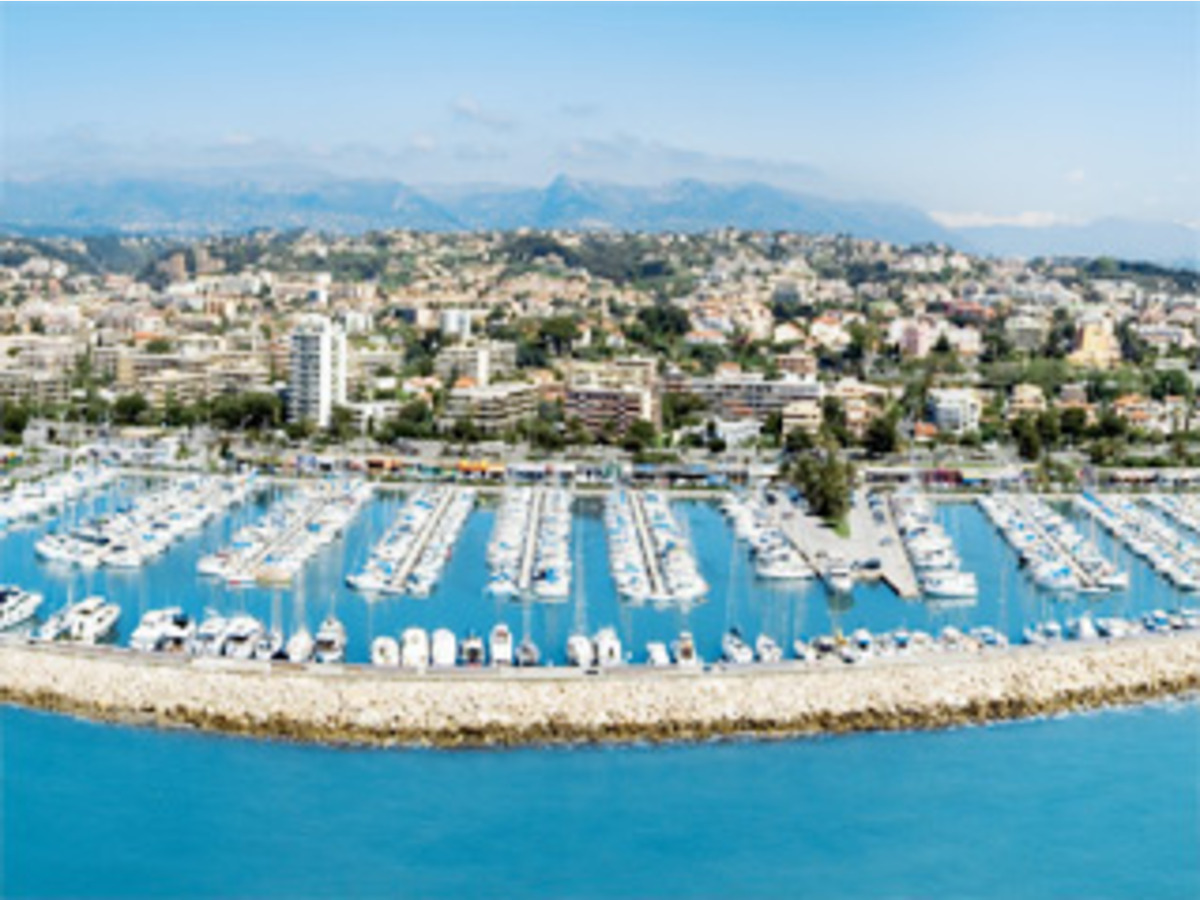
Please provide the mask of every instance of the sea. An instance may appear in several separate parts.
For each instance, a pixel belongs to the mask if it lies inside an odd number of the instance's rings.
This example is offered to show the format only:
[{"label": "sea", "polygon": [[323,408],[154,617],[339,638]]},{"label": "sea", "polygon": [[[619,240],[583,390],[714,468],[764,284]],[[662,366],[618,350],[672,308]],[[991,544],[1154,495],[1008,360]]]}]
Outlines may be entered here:
[{"label": "sea", "polygon": [[[1121,710],[946,731],[683,745],[452,751],[336,749],[92,723],[13,708],[0,708],[0,896],[439,896],[470,891],[481,895],[582,897],[824,895],[855,897],[1200,897],[1200,702],[1188,700]],[[32,545],[40,534],[103,513],[147,484],[127,482],[64,511],[60,518],[0,535],[0,579],[44,592],[47,611],[96,592],[122,604],[122,643],[144,609],[177,604],[193,613],[247,611],[290,631],[302,617],[312,630],[331,611],[348,625],[350,660],[365,661],[371,638],[415,624],[485,634],[499,619],[534,639],[557,665],[571,631],[614,627],[636,662],[645,643],[693,630],[702,655],[715,660],[723,631],[735,625],[750,637],[765,631],[782,644],[834,630],[993,626],[1016,638],[1027,623],[1082,613],[1131,615],[1188,601],[1101,531],[1094,538],[1132,577],[1127,592],[1066,600],[1037,591],[977,507],[966,503],[939,504],[938,513],[982,590],[972,605],[902,601],[883,585],[859,585],[850,597],[830,597],[819,583],[787,587],[762,582],[714,503],[690,500],[673,503],[711,589],[707,600],[690,608],[630,606],[617,598],[609,572],[601,499],[575,501],[576,587],[567,603],[522,605],[488,597],[485,553],[495,515],[495,499],[480,498],[438,586],[428,598],[368,600],[343,586],[396,516],[404,495],[381,492],[337,542],[316,555],[292,590],[232,590],[195,574],[197,558],[225,544],[237,528],[264,515],[270,493],[211,524],[138,572],[81,572],[36,560]]]}]

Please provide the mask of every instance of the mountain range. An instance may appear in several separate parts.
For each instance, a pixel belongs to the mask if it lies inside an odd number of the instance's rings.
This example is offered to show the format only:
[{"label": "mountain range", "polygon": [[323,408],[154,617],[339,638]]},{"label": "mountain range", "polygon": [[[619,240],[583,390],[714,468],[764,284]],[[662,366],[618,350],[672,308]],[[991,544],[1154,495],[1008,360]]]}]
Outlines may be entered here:
[{"label": "mountain range", "polygon": [[840,200],[795,192],[760,183],[727,184],[685,179],[657,186],[618,185],[559,177],[545,187],[471,186],[418,188],[391,180],[320,179],[297,185],[275,185],[265,181],[162,178],[96,180],[51,179],[0,182],[0,230],[29,234],[143,233],[188,236],[262,228],[311,228],[342,233],[396,227],[437,231],[489,229],[600,229],[650,231],[699,231],[725,227],[846,234],[904,244],[937,242],[984,254],[1089,256],[1102,255],[1193,267],[1200,264],[1200,232],[1182,225],[1109,219],[1085,225],[1038,227],[995,226],[950,229],[915,208],[893,203]]}]

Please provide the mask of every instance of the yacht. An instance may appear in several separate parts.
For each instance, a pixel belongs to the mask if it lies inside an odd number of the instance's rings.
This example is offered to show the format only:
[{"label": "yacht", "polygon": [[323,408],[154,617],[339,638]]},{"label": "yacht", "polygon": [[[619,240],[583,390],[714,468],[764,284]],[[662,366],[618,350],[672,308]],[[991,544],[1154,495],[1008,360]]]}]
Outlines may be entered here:
[{"label": "yacht", "polygon": [[457,664],[458,650],[457,640],[454,632],[446,628],[438,628],[432,632],[431,653],[431,665],[436,668],[452,668]]},{"label": "yacht", "polygon": [[670,659],[666,644],[659,641],[651,641],[646,644],[647,660],[648,665],[654,667],[665,667],[670,665]]},{"label": "yacht", "polygon": [[379,636],[372,641],[370,652],[372,664],[376,666],[389,667],[398,667],[400,663],[400,648],[398,642],[390,636]]},{"label": "yacht", "polygon": [[428,633],[423,629],[415,626],[404,630],[401,637],[401,664],[404,668],[413,669],[426,669],[430,662],[430,650]]},{"label": "yacht", "polygon": [[120,614],[120,608],[117,604],[106,602],[104,598],[99,596],[90,596],[71,607],[68,613],[69,626],[67,639],[77,643],[96,644],[113,636]]},{"label": "yacht", "polygon": [[722,639],[723,658],[728,662],[737,665],[744,665],[753,662],[753,652],[743,639],[739,631],[736,627],[729,630]]},{"label": "yacht", "polygon": [[288,640],[285,649],[285,654],[288,661],[294,663],[306,663],[312,660],[315,649],[315,643],[311,633],[305,625],[301,624]]},{"label": "yacht", "polygon": [[834,593],[847,594],[853,590],[854,582],[852,569],[843,561],[837,560],[829,560],[825,572],[825,579],[829,587]]},{"label": "yacht", "polygon": [[214,613],[210,613],[199,626],[190,645],[191,655],[215,657],[223,655],[229,621],[226,618]]},{"label": "yacht", "polygon": [[537,667],[540,663],[540,652],[537,646],[530,638],[526,637],[521,642],[517,648],[516,653],[516,665],[520,667]]},{"label": "yacht", "polygon": [[472,633],[462,640],[460,651],[461,661],[464,666],[471,667],[476,667],[484,665],[486,661],[485,647],[483,639]]},{"label": "yacht", "polygon": [[223,652],[226,657],[242,660],[248,660],[253,658],[256,645],[264,630],[262,624],[255,618],[246,614],[239,614],[230,618],[227,625]]},{"label": "yacht", "polygon": [[976,598],[978,594],[978,585],[975,573],[954,569],[925,571],[921,576],[921,587],[924,593],[935,598],[962,599]]},{"label": "yacht", "polygon": [[323,621],[317,632],[315,642],[315,658],[318,663],[341,663],[344,659],[347,640],[346,628],[331,612]]},{"label": "yacht", "polygon": [[167,608],[147,611],[142,617],[130,640],[130,649],[140,652],[182,652],[186,650],[196,632],[196,625],[180,607]]},{"label": "yacht", "polygon": [[768,635],[764,633],[759,635],[756,641],[755,648],[757,657],[759,662],[769,664],[779,663],[782,659],[782,650],[776,641]]},{"label": "yacht", "polygon": [[9,629],[27,622],[37,614],[38,607],[42,606],[42,595],[7,584],[0,587],[0,630]]},{"label": "yacht", "polygon": [[702,665],[702,661],[697,651],[692,633],[684,630],[672,646],[672,653],[676,665],[681,668],[697,668]]},{"label": "yacht", "polygon": [[492,666],[507,666],[513,664],[513,640],[511,631],[505,623],[498,623],[491,631],[489,645],[491,662]]},{"label": "yacht", "polygon": [[252,655],[255,660],[268,661],[285,658],[285,640],[282,631],[276,628],[271,628],[263,631],[255,643]]},{"label": "yacht", "polygon": [[602,667],[610,667],[617,666],[623,663],[621,642],[615,630],[609,626],[597,632],[593,639],[596,663]]},{"label": "yacht", "polygon": [[593,642],[584,635],[577,633],[568,638],[566,653],[569,664],[573,666],[584,668],[590,668],[595,665],[594,648]]}]

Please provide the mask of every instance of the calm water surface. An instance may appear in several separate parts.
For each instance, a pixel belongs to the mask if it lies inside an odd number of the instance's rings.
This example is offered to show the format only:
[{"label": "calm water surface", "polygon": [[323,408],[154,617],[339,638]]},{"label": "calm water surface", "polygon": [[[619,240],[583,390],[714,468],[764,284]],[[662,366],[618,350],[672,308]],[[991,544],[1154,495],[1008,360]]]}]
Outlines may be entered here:
[{"label": "calm water surface", "polygon": [[545,895],[583,896],[874,896],[1195,898],[1200,892],[1200,812],[1197,801],[1200,707],[1194,702],[937,733],[883,734],[782,742],[643,748],[445,752],[338,750],[97,725],[27,711],[1,710],[3,821],[0,890],[5,896],[190,895],[346,896]]}]

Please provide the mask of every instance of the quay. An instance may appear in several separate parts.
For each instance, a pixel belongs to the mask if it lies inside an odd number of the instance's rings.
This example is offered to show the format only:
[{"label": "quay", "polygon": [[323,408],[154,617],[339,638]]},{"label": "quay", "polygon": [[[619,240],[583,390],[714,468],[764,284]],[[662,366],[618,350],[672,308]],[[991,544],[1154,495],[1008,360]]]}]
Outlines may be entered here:
[{"label": "quay", "polygon": [[661,566],[661,560],[656,550],[653,537],[649,532],[644,506],[644,498],[638,490],[630,490],[628,494],[630,501],[630,507],[636,533],[652,595],[658,597],[666,595],[665,579]]},{"label": "quay", "polygon": [[866,499],[865,492],[856,492],[848,519],[851,538],[843,538],[821,520],[788,504],[790,517],[774,513],[774,523],[823,580],[826,576],[825,560],[839,557],[850,563],[860,562],[873,557],[880,561],[879,577],[902,599],[918,599],[921,595],[917,577],[897,530],[889,504],[884,504],[884,523],[877,523]]},{"label": "quay", "polygon": [[519,590],[523,593],[529,592],[532,587],[533,578],[540,534],[540,526],[543,506],[545,501],[545,494],[543,490],[535,486],[530,504],[529,517],[523,537],[522,551],[517,583]]},{"label": "quay", "polygon": [[351,666],[308,667],[286,664],[200,664],[176,657],[149,658],[120,649],[18,644],[0,644],[0,702],[118,722],[347,745],[497,746],[523,744],[694,740],[746,736],[780,737],[805,734],[940,728],[1053,714],[1193,694],[1200,689],[1200,633],[1182,632],[1111,642],[1080,642],[908,660],[879,659],[859,666],[783,664],[778,666],[689,672],[630,666],[590,673],[567,668],[471,670],[442,674],[418,674]]},{"label": "quay", "polygon": [[1073,551],[1063,545],[1057,538],[1044,528],[1039,520],[1031,511],[1026,504],[1022,503],[1022,514],[1025,520],[1038,537],[1056,553],[1067,565],[1077,580],[1080,587],[1086,589],[1096,587],[1096,581],[1092,574],[1080,565]]},{"label": "quay", "polygon": [[455,501],[457,489],[452,488],[444,492],[433,512],[426,521],[419,536],[401,563],[397,568],[393,577],[394,582],[401,585],[406,584],[410,575],[423,556],[425,550],[451,505]]}]

